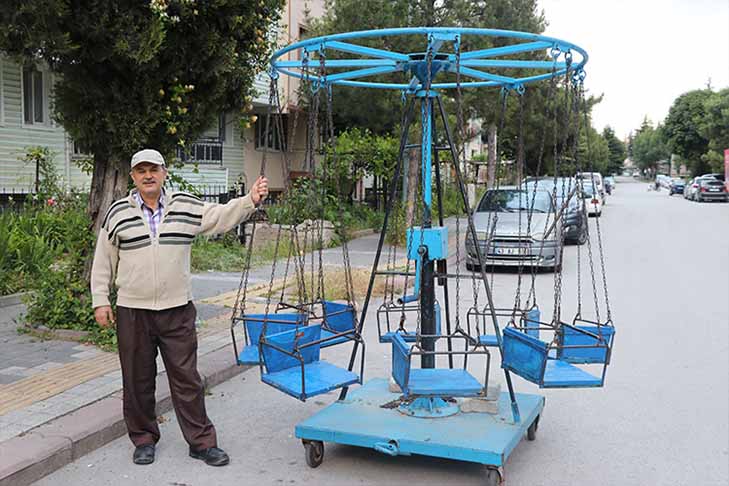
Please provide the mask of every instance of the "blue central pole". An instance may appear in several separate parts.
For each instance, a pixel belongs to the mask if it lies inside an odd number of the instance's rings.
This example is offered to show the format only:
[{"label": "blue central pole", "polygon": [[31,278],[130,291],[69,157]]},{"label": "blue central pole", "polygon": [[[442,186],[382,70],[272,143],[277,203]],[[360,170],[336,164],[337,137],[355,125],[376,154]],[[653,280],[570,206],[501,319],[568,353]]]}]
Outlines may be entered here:
[{"label": "blue central pole", "polygon": [[[435,355],[426,352],[435,350],[435,338],[427,336],[436,336],[437,329],[435,311],[435,286],[434,261],[428,253],[428,247],[422,240],[419,244],[420,275],[421,279],[420,292],[421,322],[422,344],[423,350],[427,354],[421,355],[421,368],[435,368]],[[421,240],[424,231],[432,227],[432,166],[433,146],[432,135],[433,131],[432,120],[433,98],[438,95],[433,90],[426,90],[416,93],[421,99],[421,176],[424,208],[421,231]]]}]

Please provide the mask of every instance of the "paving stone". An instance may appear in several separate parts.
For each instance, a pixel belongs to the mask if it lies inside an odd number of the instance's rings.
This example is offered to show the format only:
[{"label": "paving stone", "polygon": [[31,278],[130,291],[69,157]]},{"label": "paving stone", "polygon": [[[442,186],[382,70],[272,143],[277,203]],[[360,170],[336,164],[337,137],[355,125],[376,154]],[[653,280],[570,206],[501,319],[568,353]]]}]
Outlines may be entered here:
[{"label": "paving stone", "polygon": [[20,375],[16,375],[0,374],[0,385],[13,383],[19,380],[24,378],[25,376]]},{"label": "paving stone", "polygon": [[18,372],[25,371],[27,368],[15,366],[11,366],[6,368],[0,369],[0,374],[18,374]]},{"label": "paving stone", "polygon": [[6,425],[0,425],[0,442],[2,442],[12,438],[29,429],[28,427],[23,425],[17,424],[8,424]]}]

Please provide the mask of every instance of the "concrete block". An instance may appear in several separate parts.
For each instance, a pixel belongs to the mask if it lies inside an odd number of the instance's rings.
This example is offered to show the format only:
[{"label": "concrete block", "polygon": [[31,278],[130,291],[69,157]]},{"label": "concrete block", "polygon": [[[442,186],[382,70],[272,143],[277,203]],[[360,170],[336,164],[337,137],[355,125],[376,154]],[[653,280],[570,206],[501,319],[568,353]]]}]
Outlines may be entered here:
[{"label": "concrete block", "polygon": [[391,376],[389,379],[388,391],[392,393],[402,393],[402,391],[400,387]]},{"label": "concrete block", "polygon": [[489,400],[485,398],[477,397],[465,398],[460,404],[460,410],[464,413],[481,413],[498,414],[499,410],[498,405],[498,401]]}]

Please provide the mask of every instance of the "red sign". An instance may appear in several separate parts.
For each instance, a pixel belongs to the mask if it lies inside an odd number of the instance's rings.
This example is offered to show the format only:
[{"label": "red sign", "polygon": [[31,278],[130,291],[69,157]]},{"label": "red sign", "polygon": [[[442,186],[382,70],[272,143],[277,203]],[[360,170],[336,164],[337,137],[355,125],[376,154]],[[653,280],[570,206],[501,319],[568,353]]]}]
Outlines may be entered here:
[{"label": "red sign", "polygon": [[729,190],[729,149],[725,149],[724,152],[725,175],[725,185],[727,186],[727,190]]}]

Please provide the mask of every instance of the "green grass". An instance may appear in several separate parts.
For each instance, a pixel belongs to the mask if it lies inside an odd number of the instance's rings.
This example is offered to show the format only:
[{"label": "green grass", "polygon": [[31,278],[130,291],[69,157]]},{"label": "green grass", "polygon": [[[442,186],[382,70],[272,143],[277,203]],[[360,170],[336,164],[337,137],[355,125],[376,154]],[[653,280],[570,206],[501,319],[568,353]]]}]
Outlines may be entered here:
[{"label": "green grass", "polygon": [[[196,273],[210,271],[242,272],[245,267],[247,248],[239,243],[234,238],[227,236],[219,240],[212,240],[205,237],[199,237],[193,242],[191,261],[191,270]],[[272,262],[277,256],[279,260],[284,260],[288,257],[290,248],[292,244],[288,238],[281,237],[277,253],[275,242],[271,242],[263,245],[254,246],[251,258],[251,268]],[[307,248],[308,252],[312,248]]]}]

